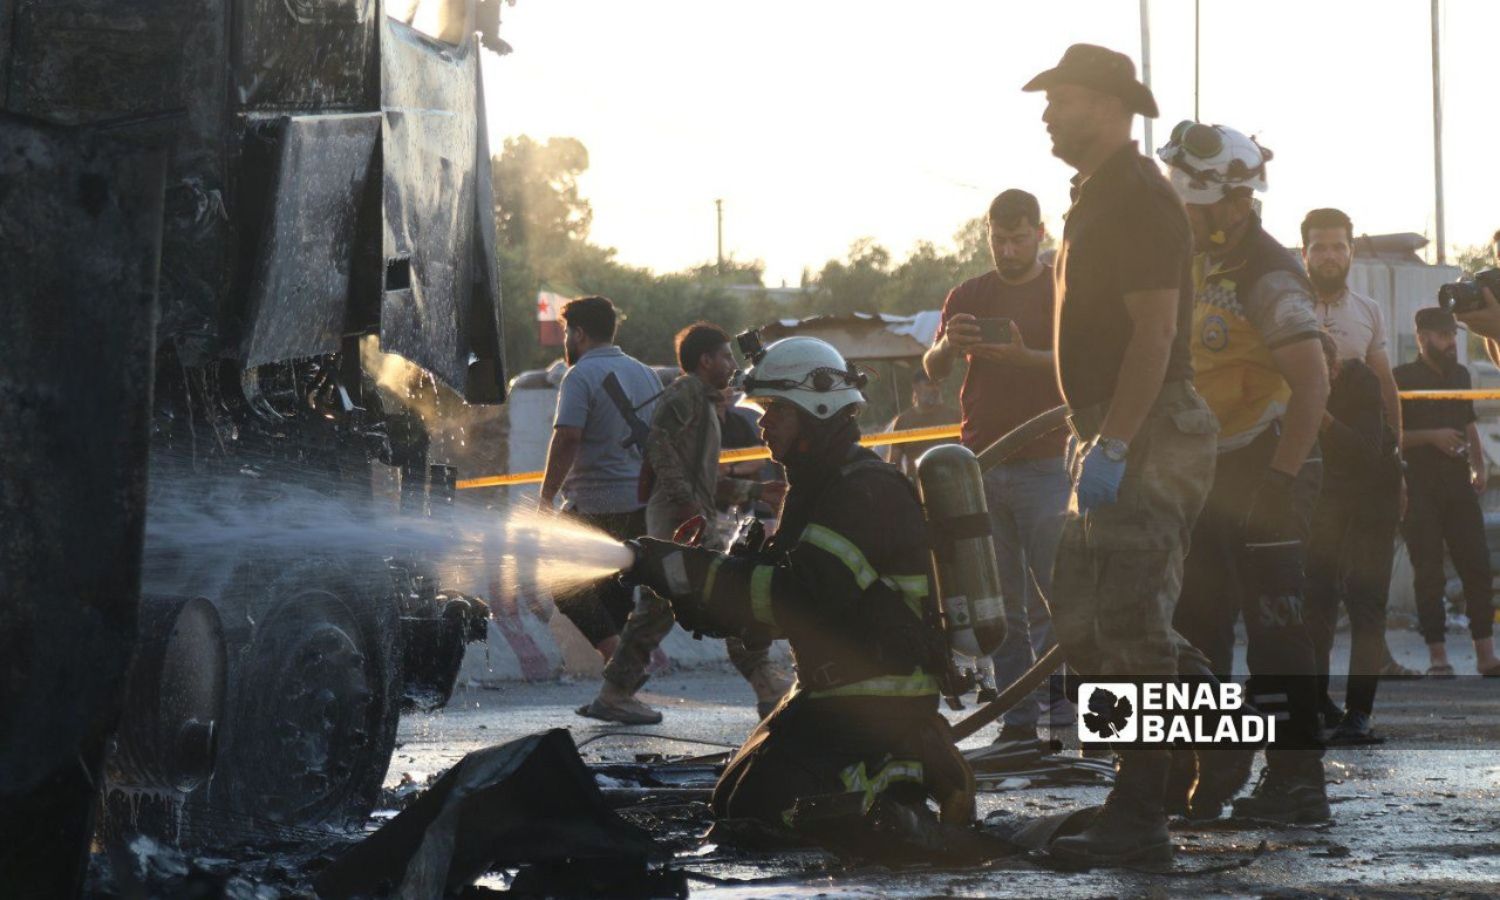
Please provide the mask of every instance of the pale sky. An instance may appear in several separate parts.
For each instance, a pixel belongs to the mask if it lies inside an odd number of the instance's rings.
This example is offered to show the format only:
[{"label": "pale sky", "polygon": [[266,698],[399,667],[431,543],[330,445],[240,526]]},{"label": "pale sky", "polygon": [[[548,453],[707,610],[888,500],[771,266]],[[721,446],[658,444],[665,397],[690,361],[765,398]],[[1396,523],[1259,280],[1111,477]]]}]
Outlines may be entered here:
[{"label": "pale sky", "polygon": [[[861,236],[872,236],[900,259],[922,238],[946,246],[962,221],[982,213],[998,191],[1019,186],[1038,195],[1049,227],[1059,232],[1072,171],[1050,155],[1040,96],[1019,89],[1074,42],[1100,43],[1141,60],[1138,0],[1082,0],[895,3],[882,0],[520,0],[503,11],[502,33],[515,52],[487,63],[490,127],[495,150],[506,135],[575,136],[588,146],[592,163],[580,186],[594,208],[593,239],[629,263],[667,272],[712,260],[715,250],[714,197],[725,200],[725,255],[767,262],[767,284],[796,283],[804,266],[816,269]],[[1200,117],[1251,133],[1274,152],[1265,204],[1266,225],[1285,244],[1296,245],[1301,216],[1313,206],[1341,206],[1361,233],[1411,231],[1434,236],[1429,0],[1202,0]],[[1443,91],[1447,242],[1451,247],[1486,242],[1500,224],[1500,196],[1489,164],[1500,157],[1493,44],[1500,33],[1500,1],[1443,0]],[[1150,0],[1152,85],[1163,115],[1152,125],[1158,146],[1176,122],[1193,116],[1193,0]]]}]

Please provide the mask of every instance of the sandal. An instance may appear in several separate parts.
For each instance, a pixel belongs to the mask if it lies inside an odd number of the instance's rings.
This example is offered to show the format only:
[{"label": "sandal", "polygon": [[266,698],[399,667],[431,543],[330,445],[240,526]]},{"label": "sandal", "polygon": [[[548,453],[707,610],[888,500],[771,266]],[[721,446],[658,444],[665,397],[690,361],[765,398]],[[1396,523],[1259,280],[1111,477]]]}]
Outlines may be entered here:
[{"label": "sandal", "polygon": [[1387,662],[1381,669],[1378,676],[1382,679],[1395,680],[1421,680],[1424,676],[1423,672],[1409,668],[1392,659]]},{"label": "sandal", "polygon": [[1441,665],[1433,665],[1427,670],[1426,677],[1430,679],[1439,680],[1452,680],[1456,678],[1456,674],[1452,665],[1445,664]]},{"label": "sandal", "polygon": [[1500,678],[1500,661],[1487,668],[1479,668],[1478,673],[1481,677],[1488,678]]}]

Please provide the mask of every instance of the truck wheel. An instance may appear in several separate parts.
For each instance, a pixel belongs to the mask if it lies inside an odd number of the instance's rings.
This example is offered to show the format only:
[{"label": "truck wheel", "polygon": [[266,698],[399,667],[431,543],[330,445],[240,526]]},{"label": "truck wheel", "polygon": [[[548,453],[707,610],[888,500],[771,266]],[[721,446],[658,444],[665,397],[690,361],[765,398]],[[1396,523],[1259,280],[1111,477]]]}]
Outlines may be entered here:
[{"label": "truck wheel", "polygon": [[232,650],[228,710],[207,806],[197,820],[237,817],[236,832],[260,822],[302,827],[340,824],[366,816],[378,797],[394,747],[401,700],[399,620],[393,596],[379,588],[386,583],[383,562],[374,559],[360,572],[324,561],[289,567],[243,609],[251,628],[247,641]]}]

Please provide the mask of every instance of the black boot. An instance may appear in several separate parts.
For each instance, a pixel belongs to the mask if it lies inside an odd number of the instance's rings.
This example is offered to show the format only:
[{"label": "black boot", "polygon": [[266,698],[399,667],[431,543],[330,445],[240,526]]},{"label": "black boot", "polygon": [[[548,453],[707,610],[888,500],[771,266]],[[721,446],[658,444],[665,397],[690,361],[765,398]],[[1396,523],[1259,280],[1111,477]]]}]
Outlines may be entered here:
[{"label": "black boot", "polygon": [[1331,746],[1367,745],[1384,743],[1384,738],[1373,732],[1371,715],[1351,709],[1342,719],[1327,737],[1326,743]]},{"label": "black boot", "polygon": [[1344,715],[1343,711],[1331,698],[1325,691],[1321,696],[1319,714],[1323,730],[1333,730],[1339,725]]},{"label": "black boot", "polygon": [[1171,762],[1169,748],[1164,746],[1132,746],[1121,750],[1119,767],[1114,786],[1093,822],[1082,833],[1057,839],[1049,846],[1049,852],[1061,861],[1081,866],[1104,866],[1142,863],[1167,864],[1172,861],[1173,853],[1162,800]]},{"label": "black boot", "polygon": [[[1204,744],[1190,746],[1196,757],[1196,780],[1184,804],[1183,814],[1192,821],[1207,821],[1218,819],[1222,814],[1224,805],[1248,783],[1259,745]],[[1196,691],[1200,685],[1208,685],[1217,696],[1222,681],[1203,662],[1190,658],[1179,659],[1180,680]],[[1205,723],[1207,732],[1216,730],[1218,715],[1258,715],[1259,711],[1247,700],[1237,713],[1221,712]]]},{"label": "black boot", "polygon": [[1186,817],[1196,821],[1207,821],[1218,819],[1222,814],[1224,805],[1248,783],[1258,749],[1258,745],[1246,744],[1218,744],[1197,746],[1198,775],[1187,805]]},{"label": "black boot", "polygon": [[1327,796],[1321,757],[1287,759],[1282,756],[1269,760],[1255,788],[1249,796],[1235,800],[1233,806],[1235,817],[1286,825],[1321,823],[1331,819],[1331,810]]}]

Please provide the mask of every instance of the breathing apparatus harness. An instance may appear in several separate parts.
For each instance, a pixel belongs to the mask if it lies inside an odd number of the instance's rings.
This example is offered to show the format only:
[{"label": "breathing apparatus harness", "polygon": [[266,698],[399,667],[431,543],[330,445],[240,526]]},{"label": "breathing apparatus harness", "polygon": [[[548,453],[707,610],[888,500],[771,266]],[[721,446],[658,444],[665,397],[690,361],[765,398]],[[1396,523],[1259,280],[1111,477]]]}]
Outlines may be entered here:
[{"label": "breathing apparatus harness", "polygon": [[[824,690],[895,671],[916,661],[939,682],[940,691],[952,708],[963,708],[958,698],[978,684],[981,703],[994,690],[992,674],[986,677],[988,658],[1005,638],[1004,610],[981,472],[975,454],[960,445],[941,445],[926,453],[917,466],[920,489],[881,460],[855,448],[854,404],[838,402],[866,385],[869,378],[825,343],[804,338],[764,375],[767,351],[756,331],[737,335],[736,344],[754,368],[737,376],[737,386],[762,398],[781,398],[798,406],[809,432],[809,444],[797,460],[788,460],[788,477],[794,488],[783,511],[780,533],[768,542],[758,522],[742,521],[739,536],[732,540],[728,556],[772,563],[787,551],[786,540],[800,536],[811,498],[857,472],[878,473],[909,493],[925,515],[924,543],[930,555],[927,594],[919,610],[910,609],[891,580],[877,577],[866,589],[869,620],[858,634],[829,635],[830,642],[815,656],[823,661],[818,670],[798,673],[811,690]],[[770,631],[718,622],[708,609],[673,605],[694,637],[738,635],[751,646],[769,642]],[[840,652],[842,643],[859,646],[859,652]],[[916,612],[922,627],[913,629],[909,612]],[[795,490],[803,482],[812,495]]]}]

